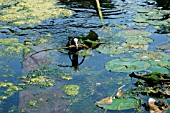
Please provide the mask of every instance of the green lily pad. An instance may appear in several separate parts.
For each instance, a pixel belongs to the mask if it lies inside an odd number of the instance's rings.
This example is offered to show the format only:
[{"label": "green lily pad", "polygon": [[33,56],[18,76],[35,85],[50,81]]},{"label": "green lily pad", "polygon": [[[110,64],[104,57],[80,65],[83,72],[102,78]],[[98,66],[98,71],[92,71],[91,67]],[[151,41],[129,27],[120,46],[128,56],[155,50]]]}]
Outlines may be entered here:
[{"label": "green lily pad", "polygon": [[123,59],[115,59],[110,61],[105,64],[105,68],[110,71],[117,72],[131,72],[144,70],[150,67],[150,63],[149,63],[145,61],[141,61],[136,59],[125,58]]},{"label": "green lily pad", "polygon": [[161,52],[150,51],[152,52],[143,52],[134,54],[134,57],[144,60],[156,60],[164,58],[165,59],[169,59],[170,57],[169,55]]},{"label": "green lily pad", "polygon": [[132,37],[135,36],[150,36],[151,34],[151,33],[146,31],[140,30],[125,30],[121,32],[121,35],[124,36]]},{"label": "green lily pad", "polygon": [[135,49],[140,49],[147,50],[148,48],[148,43],[149,43],[153,42],[153,40],[149,38],[148,38],[145,36],[138,36],[136,37],[132,37],[127,39],[126,41],[127,42],[122,45],[125,47],[127,47]]},{"label": "green lily pad", "polygon": [[115,24],[115,28],[120,29],[126,29],[130,26],[126,25],[123,25]]},{"label": "green lily pad", "polygon": [[169,74],[169,70],[165,68],[158,66],[152,66],[148,69],[153,72],[158,72],[164,74]]},{"label": "green lily pad", "polygon": [[144,23],[148,23],[148,20],[147,20],[145,15],[143,14],[138,14],[134,15],[134,20],[135,22]]},{"label": "green lily pad", "polygon": [[134,8],[132,9],[140,13],[148,13],[154,10],[150,8]]},{"label": "green lily pad", "polygon": [[121,46],[109,45],[102,45],[96,49],[97,52],[107,54],[119,54],[127,52],[129,52],[129,48]]},{"label": "green lily pad", "polygon": [[105,44],[103,42],[95,41],[93,41],[88,39],[83,41],[85,45],[86,44],[88,47],[92,48],[95,48],[99,46],[101,44]]},{"label": "green lily pad", "polygon": [[157,49],[164,50],[170,50],[170,44],[165,44],[167,45],[162,45],[156,46]]},{"label": "green lily pad", "polygon": [[169,73],[170,65],[169,61],[165,60],[157,60],[155,61],[150,61],[151,67],[148,69],[151,70],[153,72],[159,72],[164,74],[168,74]]},{"label": "green lily pad", "polygon": [[154,21],[149,21],[149,24],[158,26],[161,25],[168,25],[169,24],[168,21],[164,20],[165,21],[159,20],[160,21],[156,20],[152,20]]},{"label": "green lily pad", "polygon": [[137,26],[142,27],[146,27],[150,24],[146,23],[136,23]]},{"label": "green lily pad", "polygon": [[97,106],[103,108],[103,109],[112,110],[126,110],[134,108],[138,106],[139,105],[135,103],[137,103],[137,100],[135,99],[131,99],[133,98],[126,99],[114,98],[112,104],[97,104]]},{"label": "green lily pad", "polygon": [[126,43],[132,44],[136,44],[140,45],[143,44],[141,45],[146,44],[153,42],[153,39],[145,37],[146,36],[138,36],[136,37],[128,38],[126,41]]}]

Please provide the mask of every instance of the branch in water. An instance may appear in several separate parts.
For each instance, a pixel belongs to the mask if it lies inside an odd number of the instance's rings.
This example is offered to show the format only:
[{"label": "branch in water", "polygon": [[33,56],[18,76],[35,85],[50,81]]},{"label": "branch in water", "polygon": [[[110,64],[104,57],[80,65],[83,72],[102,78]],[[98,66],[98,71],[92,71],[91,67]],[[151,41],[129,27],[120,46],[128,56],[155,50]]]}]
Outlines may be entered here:
[{"label": "branch in water", "polygon": [[[53,48],[46,49],[39,51],[36,52],[29,56],[31,57],[36,54],[47,51],[52,50],[57,50],[66,49],[70,49],[76,47],[75,45],[71,45],[67,47]],[[78,44],[78,47],[84,47],[88,49],[89,47],[87,45],[83,44]]]}]

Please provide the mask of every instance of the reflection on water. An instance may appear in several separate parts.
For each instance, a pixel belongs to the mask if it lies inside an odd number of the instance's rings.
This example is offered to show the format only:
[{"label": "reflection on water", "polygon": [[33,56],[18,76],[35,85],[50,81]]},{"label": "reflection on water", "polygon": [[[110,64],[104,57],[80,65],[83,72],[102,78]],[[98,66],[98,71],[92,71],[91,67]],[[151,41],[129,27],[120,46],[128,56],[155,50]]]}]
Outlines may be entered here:
[{"label": "reflection on water", "polygon": [[155,0],[157,4],[158,7],[162,7],[162,9],[170,9],[170,1],[168,0]]},{"label": "reflection on water", "polygon": [[[120,87],[120,84],[129,83],[127,89],[132,86],[130,85],[131,81],[124,80],[127,78],[127,73],[113,73],[107,72],[104,68],[104,64],[113,57],[108,56],[96,53],[90,59],[77,55],[77,51],[66,54],[62,54],[58,52],[54,54],[54,50],[53,52],[43,52],[40,54],[34,55],[34,60],[29,58],[23,62],[23,70],[25,75],[28,74],[29,68],[36,70],[40,70],[37,66],[43,66],[48,64],[52,67],[46,67],[54,70],[58,68],[58,60],[65,62],[59,66],[64,67],[62,70],[63,71],[70,74],[74,79],[70,81],[58,80],[58,76],[62,72],[55,73],[51,73],[44,69],[45,73],[41,73],[54,78],[56,86],[48,88],[30,86],[19,93],[15,93],[15,95],[5,101],[6,104],[0,106],[5,110],[0,110],[5,113],[6,113],[11,106],[14,105],[18,106],[19,102],[19,112],[36,113],[63,113],[68,112],[77,113],[77,111],[84,113],[94,113],[94,111],[98,113],[103,113],[103,110],[94,106],[94,101],[101,99],[104,96],[113,95],[116,88]],[[141,29],[135,26],[133,20],[134,10],[128,10],[128,8],[136,8],[138,3],[141,7],[144,3],[139,0],[130,0],[132,1],[124,0],[120,0],[114,3],[109,0],[100,0],[103,14],[105,20],[109,27],[113,27],[110,29],[110,33],[105,32],[101,32],[101,25],[100,21],[97,16],[96,2],[90,0],[84,1],[86,0],[61,0],[62,3],[66,3],[67,7],[68,7],[76,12],[72,16],[67,18],[51,19],[44,22],[40,25],[34,27],[22,28],[24,29],[17,28],[23,31],[26,29],[37,32],[35,36],[42,34],[42,35],[50,33],[55,40],[55,45],[57,42],[58,46],[65,46],[68,40],[67,39],[68,36],[81,36],[89,32],[90,29],[96,30],[98,35],[110,43],[114,43],[110,41],[116,38],[115,34],[122,30],[121,27],[125,29]],[[80,85],[80,93],[77,97],[73,97],[74,104],[70,102],[72,98],[68,97],[61,89],[64,85],[68,84],[76,84]],[[9,68],[11,68],[13,72],[21,71],[22,68],[15,64],[20,64],[20,61],[18,61],[8,65],[14,66]],[[9,37],[13,36],[21,38],[30,37],[35,37],[30,34],[25,34],[25,37],[21,37],[15,34],[13,32],[11,36],[9,32],[6,34],[2,32],[1,36]],[[15,77],[20,75],[22,72],[17,72],[12,79],[0,77],[2,81],[16,81]],[[160,1],[156,0],[159,7],[167,7],[169,3],[161,0]],[[163,40],[162,35],[154,36],[154,39],[159,43]],[[31,106],[27,104],[31,101],[36,101],[36,106]],[[79,68],[79,73],[76,73],[69,68],[64,68],[66,67],[72,67],[77,71]],[[38,49],[35,45],[35,51],[40,50],[45,46],[40,46]],[[123,113],[132,113],[134,110],[128,110]],[[53,21],[53,25],[47,23],[52,20]],[[110,113],[114,113],[118,111],[108,111]],[[35,60],[39,63],[39,65],[35,64]],[[70,62],[68,61],[72,61],[70,65],[66,65]],[[71,103],[74,106],[67,105]],[[168,14],[165,18],[169,18]],[[90,70],[93,66],[95,68]],[[8,103],[12,104],[10,107]],[[117,28],[114,27],[118,24]],[[168,31],[162,33],[168,33]],[[115,56],[118,57],[123,57],[121,56]],[[127,25],[126,27],[122,25]],[[166,28],[162,28],[165,30]],[[6,61],[7,63],[10,61]],[[117,39],[120,40],[120,38]]]}]

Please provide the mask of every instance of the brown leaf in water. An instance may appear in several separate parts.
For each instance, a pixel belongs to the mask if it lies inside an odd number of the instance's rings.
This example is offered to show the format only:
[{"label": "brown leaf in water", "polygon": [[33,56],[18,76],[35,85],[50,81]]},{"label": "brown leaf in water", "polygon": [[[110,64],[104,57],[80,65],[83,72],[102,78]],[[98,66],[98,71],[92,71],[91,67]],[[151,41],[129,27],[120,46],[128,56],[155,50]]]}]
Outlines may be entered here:
[{"label": "brown leaf in water", "polygon": [[116,98],[117,96],[118,98],[122,96],[122,91],[123,90],[119,89],[116,94]]},{"label": "brown leaf in water", "polygon": [[149,109],[150,113],[165,113],[166,108],[168,108],[168,105],[164,103],[161,103],[162,104],[158,106],[158,105],[155,104],[161,104],[159,103],[161,102],[154,100],[156,99],[151,98],[150,97],[148,101]]},{"label": "brown leaf in water", "polygon": [[110,97],[104,98],[99,101],[96,102],[96,104],[112,104],[113,99],[111,95]]}]

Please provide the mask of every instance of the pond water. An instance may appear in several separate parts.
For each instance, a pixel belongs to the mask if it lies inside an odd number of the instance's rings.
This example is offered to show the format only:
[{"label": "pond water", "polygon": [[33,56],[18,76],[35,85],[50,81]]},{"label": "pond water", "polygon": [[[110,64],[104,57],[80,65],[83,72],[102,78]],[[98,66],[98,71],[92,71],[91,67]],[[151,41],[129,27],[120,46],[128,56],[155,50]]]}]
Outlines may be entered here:
[{"label": "pond water", "polygon": [[[169,55],[170,47],[169,43],[170,39],[170,13],[168,8],[162,9],[161,5],[156,6],[156,1],[152,0],[127,0],[107,0],[101,3],[101,9],[103,16],[104,25],[96,12],[99,11],[93,2],[86,1],[78,2],[76,0],[70,1],[61,0],[55,4],[61,8],[65,8],[73,11],[72,15],[56,18],[54,17],[42,20],[39,24],[31,25],[26,24],[16,25],[15,23],[19,17],[15,20],[9,21],[0,21],[0,73],[0,112],[5,113],[130,113],[134,112],[141,113],[148,113],[141,104],[147,103],[150,96],[146,95],[136,94],[136,98],[140,98],[141,102],[135,110],[133,107],[125,110],[105,110],[95,105],[96,102],[104,98],[111,96],[115,96],[119,88],[123,86],[122,91],[126,92],[137,87],[133,84],[138,80],[130,78],[129,75],[132,71],[144,73],[153,72],[157,71],[165,74],[169,74]],[[80,55],[74,56],[78,59],[74,63],[71,55],[71,60],[68,54],[68,50],[61,48],[65,47],[68,41],[68,36],[86,36],[90,31],[91,29],[99,36],[100,42],[106,43],[88,51],[85,49],[81,50],[85,55]],[[1,4],[0,9],[1,9],[0,16],[4,16],[3,10],[17,6],[18,5],[10,5],[12,4],[5,5]],[[129,67],[123,69],[122,65],[126,66],[122,60],[126,60],[126,62]],[[114,65],[110,67],[106,64],[113,60]],[[66,86],[72,86],[71,92],[67,91],[68,87]],[[170,103],[169,98],[165,98],[166,103]],[[131,65],[129,61],[135,68],[129,68]],[[141,62],[136,64],[132,64],[137,61]],[[144,66],[138,66],[144,63]],[[170,109],[165,112],[170,112]],[[33,54],[38,51],[38,53]]]}]

